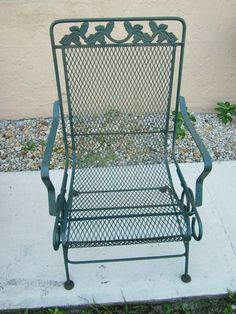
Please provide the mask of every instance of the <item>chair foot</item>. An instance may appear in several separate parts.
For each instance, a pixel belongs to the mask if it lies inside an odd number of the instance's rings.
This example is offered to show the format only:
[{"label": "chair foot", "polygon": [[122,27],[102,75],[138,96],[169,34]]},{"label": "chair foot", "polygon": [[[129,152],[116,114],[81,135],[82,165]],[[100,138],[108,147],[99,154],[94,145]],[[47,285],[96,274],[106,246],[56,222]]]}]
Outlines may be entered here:
[{"label": "chair foot", "polygon": [[64,288],[67,290],[69,290],[73,289],[74,285],[74,282],[71,280],[67,280],[64,284]]},{"label": "chair foot", "polygon": [[191,282],[191,276],[188,274],[184,274],[181,276],[181,280],[185,283],[187,283]]}]

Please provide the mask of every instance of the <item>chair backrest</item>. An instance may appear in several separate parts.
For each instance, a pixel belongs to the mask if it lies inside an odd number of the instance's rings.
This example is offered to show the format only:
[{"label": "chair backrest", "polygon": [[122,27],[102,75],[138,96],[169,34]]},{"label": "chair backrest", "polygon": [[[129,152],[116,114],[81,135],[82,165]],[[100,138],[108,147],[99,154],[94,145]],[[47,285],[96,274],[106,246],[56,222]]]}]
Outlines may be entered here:
[{"label": "chair backrest", "polygon": [[[169,123],[172,91],[174,86],[177,99],[179,95],[182,67],[185,36],[185,22],[179,18],[109,18],[107,19],[82,19],[60,20],[54,22],[51,27],[51,36],[59,99],[62,104],[62,88],[58,58],[58,51],[62,52],[62,66],[70,123],[70,131],[72,139],[73,150],[76,156],[76,163],[82,167],[128,164],[136,164],[142,161],[153,163],[161,163],[166,156],[166,151]],[[171,32],[163,21],[170,23],[179,23],[181,30],[180,40]],[[56,40],[54,34],[55,26],[63,26],[65,33]],[[174,84],[174,73],[177,69],[176,84]]]}]

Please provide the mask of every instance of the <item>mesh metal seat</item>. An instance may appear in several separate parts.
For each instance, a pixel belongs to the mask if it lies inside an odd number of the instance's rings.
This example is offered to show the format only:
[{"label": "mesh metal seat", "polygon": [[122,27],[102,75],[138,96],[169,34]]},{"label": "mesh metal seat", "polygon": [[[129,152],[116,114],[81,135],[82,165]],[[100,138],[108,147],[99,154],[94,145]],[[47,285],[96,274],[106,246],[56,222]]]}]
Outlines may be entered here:
[{"label": "mesh metal seat", "polygon": [[[71,289],[74,283],[69,279],[68,262],[82,263],[86,261],[70,261],[68,257],[68,249],[75,248],[160,242],[169,242],[184,241],[185,253],[166,257],[186,256],[185,272],[182,278],[185,282],[190,281],[188,270],[188,252],[189,242],[192,236],[197,240],[201,239],[202,229],[201,222],[196,207],[202,204],[202,181],[211,170],[211,158],[192,126],[188,118],[184,98],[179,96],[181,79],[185,36],[185,22],[179,18],[114,18],[112,19],[76,19],[55,21],[51,27],[51,37],[59,100],[54,105],[54,118],[42,166],[42,178],[48,189],[50,214],[56,216],[53,243],[56,250],[62,243],[64,255],[67,280],[64,287]],[[196,197],[188,187],[184,179],[174,154],[175,142],[175,128],[179,104],[185,123],[199,148],[205,163],[204,171],[197,180]],[[56,203],[54,187],[49,177],[49,164],[58,123],[60,112],[65,145],[65,171],[61,190]],[[168,163],[168,140],[173,139],[173,157],[183,190],[182,196],[178,197],[173,186]],[[176,95],[176,113],[174,127],[170,127],[170,118],[171,98],[173,89]],[[180,41],[160,20],[180,24]],[[68,199],[65,198],[69,159],[72,159],[72,175]],[[69,116],[69,132],[66,126],[64,115],[65,109]],[[60,27],[70,24],[70,28],[66,30],[67,34],[63,36]],[[194,229],[197,221],[199,233]],[[141,259],[147,257],[137,257],[130,260]],[[148,258],[159,258],[164,256],[154,256]],[[177,76],[173,74],[177,68]],[[61,96],[66,95],[66,100]]]},{"label": "mesh metal seat", "polygon": [[[68,216],[65,242],[71,247],[82,247],[145,243],[175,241],[188,240],[191,236],[188,218],[175,195],[175,193],[168,180],[163,180],[164,173],[167,172],[164,165],[152,164],[153,165],[133,166],[129,166],[88,168],[81,170],[77,170],[76,175],[77,180],[74,181],[72,204],[71,208],[68,212]],[[167,186],[162,184],[168,182]]]}]

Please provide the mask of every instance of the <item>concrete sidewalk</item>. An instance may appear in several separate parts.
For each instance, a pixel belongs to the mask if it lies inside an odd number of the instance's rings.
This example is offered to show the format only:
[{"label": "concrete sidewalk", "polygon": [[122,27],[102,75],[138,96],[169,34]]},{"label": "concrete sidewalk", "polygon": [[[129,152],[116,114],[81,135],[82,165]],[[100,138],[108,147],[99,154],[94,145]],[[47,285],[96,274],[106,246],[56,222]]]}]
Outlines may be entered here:
[{"label": "concrete sidewalk", "polygon": [[[128,301],[166,300],[174,298],[220,294],[226,293],[227,289],[236,290],[236,161],[214,162],[212,172],[206,180],[204,187],[204,206],[199,209],[204,229],[203,241],[197,242],[193,240],[190,245],[190,273],[192,277],[192,282],[186,285],[179,279],[184,269],[184,258],[115,263],[74,265],[70,266],[71,276],[75,283],[74,290],[66,291],[63,286],[65,277],[62,253],[53,251],[51,242],[54,219],[48,215],[47,198],[46,190],[41,181],[39,172],[26,172],[0,173],[0,236],[1,240],[0,259],[0,309],[32,308],[38,307],[80,305],[90,303],[110,303]],[[80,252],[80,258],[104,258],[118,256],[154,255],[164,251],[174,253],[179,248],[179,244],[171,243],[160,245],[141,245],[121,247],[85,249]],[[193,189],[195,180],[202,168],[202,164],[195,163],[181,165],[188,183]],[[60,185],[61,171],[52,171],[52,176],[58,189]],[[172,172],[176,182],[175,171]],[[176,183],[176,189],[180,191],[179,187]]]}]

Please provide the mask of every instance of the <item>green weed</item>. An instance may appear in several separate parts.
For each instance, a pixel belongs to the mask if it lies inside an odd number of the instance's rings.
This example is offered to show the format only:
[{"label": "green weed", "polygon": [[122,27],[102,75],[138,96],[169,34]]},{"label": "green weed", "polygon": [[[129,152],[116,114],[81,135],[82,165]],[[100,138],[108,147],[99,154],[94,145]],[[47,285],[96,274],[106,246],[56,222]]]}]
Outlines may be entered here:
[{"label": "green weed", "polygon": [[223,103],[217,103],[217,107],[214,109],[217,111],[217,115],[224,124],[228,124],[227,123],[232,121],[234,116],[236,115],[236,104],[232,104],[229,102],[225,102]]},{"label": "green weed", "polygon": [[[186,127],[185,127],[183,119],[182,114],[181,112],[178,112],[176,122],[176,139],[183,139],[186,135]],[[195,116],[191,113],[187,111],[188,118],[194,123],[196,122],[196,120]],[[172,121],[175,121],[175,117],[176,111],[172,111]]]},{"label": "green weed", "polygon": [[82,156],[81,160],[83,165],[89,166],[93,165],[100,166],[106,166],[110,161],[114,161],[118,158],[117,157],[114,153],[107,153],[104,155],[102,155],[98,153],[94,153],[90,152],[92,153],[88,153]]},{"label": "green weed", "polygon": [[32,141],[28,141],[24,143],[22,149],[23,151],[27,153],[27,152],[34,151],[36,147],[36,144]]}]

